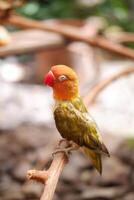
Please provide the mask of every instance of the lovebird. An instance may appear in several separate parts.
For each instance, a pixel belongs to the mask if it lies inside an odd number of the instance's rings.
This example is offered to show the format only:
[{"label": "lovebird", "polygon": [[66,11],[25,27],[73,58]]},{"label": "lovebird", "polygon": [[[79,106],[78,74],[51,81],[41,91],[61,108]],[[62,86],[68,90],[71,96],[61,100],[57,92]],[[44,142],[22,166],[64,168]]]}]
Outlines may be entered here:
[{"label": "lovebird", "polygon": [[53,88],[53,97],[55,100],[54,110],[53,110],[55,122],[57,128],[62,137],[67,140],[73,142],[82,149],[82,150],[91,160],[94,166],[101,175],[102,171],[102,167],[101,154],[103,153],[108,156],[110,155],[107,148],[103,142],[97,125],[90,115],[79,94],[78,87],[78,79],[77,75],[73,69],[67,66],[63,65],[56,65],[50,68],[52,69],[45,75],[44,79],[44,83],[49,86]]}]

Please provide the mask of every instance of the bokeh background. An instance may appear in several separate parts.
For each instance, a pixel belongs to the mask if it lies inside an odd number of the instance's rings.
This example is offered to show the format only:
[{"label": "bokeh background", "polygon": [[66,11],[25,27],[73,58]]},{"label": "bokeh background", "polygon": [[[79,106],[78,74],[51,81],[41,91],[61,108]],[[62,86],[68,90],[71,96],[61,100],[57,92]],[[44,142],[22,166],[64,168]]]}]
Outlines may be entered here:
[{"label": "bokeh background", "polygon": [[[19,26],[15,26],[11,23],[1,23],[0,32],[0,200],[39,200],[43,189],[43,185],[33,182],[26,181],[26,173],[30,168],[43,169],[48,167],[52,159],[52,153],[60,137],[55,127],[52,112],[53,102],[51,90],[43,85],[43,78],[45,73],[49,70],[52,65],[63,64],[70,66],[78,72],[80,93],[82,97],[86,96],[89,92],[99,81],[104,80],[112,74],[117,73],[121,70],[134,67],[134,60],[90,45],[85,42],[80,41],[63,37],[61,34],[31,28],[23,29]],[[55,193],[54,200],[134,200],[134,73],[119,79],[112,83],[99,94],[91,107],[89,107],[89,111],[97,123],[103,136],[103,139],[111,154],[110,158],[103,157],[103,173],[101,177],[93,167],[90,161],[79,152],[74,152],[71,157],[62,174]],[[133,50],[134,46],[134,0],[128,0],[46,0],[34,1],[24,1],[20,7],[13,6],[13,12],[24,17],[40,21],[51,26],[64,25],[74,28],[83,35],[87,35],[87,37],[94,37],[101,36],[114,43],[119,44]],[[3,20],[3,12],[11,7],[15,1],[6,1],[0,0],[0,16]]]}]

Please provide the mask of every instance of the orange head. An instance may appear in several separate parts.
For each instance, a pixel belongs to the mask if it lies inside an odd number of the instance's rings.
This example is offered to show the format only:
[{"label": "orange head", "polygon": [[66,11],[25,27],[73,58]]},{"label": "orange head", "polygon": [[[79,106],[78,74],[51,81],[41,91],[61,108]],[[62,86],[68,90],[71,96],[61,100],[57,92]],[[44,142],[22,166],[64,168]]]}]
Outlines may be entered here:
[{"label": "orange head", "polygon": [[76,73],[70,68],[64,65],[55,65],[57,66],[53,66],[51,69],[46,75],[44,79],[44,83],[49,86],[53,88],[53,90],[54,98],[58,100],[70,100],[78,96],[78,79]]}]

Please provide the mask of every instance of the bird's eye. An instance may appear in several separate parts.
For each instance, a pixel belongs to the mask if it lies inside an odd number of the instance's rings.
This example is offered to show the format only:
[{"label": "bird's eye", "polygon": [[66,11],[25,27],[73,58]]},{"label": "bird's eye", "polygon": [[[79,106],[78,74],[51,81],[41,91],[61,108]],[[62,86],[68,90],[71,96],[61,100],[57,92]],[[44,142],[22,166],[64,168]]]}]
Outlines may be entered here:
[{"label": "bird's eye", "polygon": [[62,81],[67,80],[67,77],[64,75],[60,75],[58,78],[59,81]]}]

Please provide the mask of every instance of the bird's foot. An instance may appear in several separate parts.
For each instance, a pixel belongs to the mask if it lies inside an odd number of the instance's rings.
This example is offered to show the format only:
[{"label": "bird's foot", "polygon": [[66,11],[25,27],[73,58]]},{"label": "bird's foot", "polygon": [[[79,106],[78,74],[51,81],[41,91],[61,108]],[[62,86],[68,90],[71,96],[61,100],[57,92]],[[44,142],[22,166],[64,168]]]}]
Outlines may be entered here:
[{"label": "bird's foot", "polygon": [[70,153],[71,155],[71,151],[74,151],[78,149],[79,147],[73,143],[69,141],[67,141],[70,146],[63,148],[58,148],[52,153],[52,157],[53,156],[58,153],[62,153],[61,152],[65,153],[65,155],[69,158]]},{"label": "bird's foot", "polygon": [[60,153],[64,153],[68,158],[70,153],[70,151],[69,153],[68,148],[64,148],[60,149],[60,148],[56,150],[52,153],[53,158],[55,154]]},{"label": "bird's foot", "polygon": [[61,143],[66,143],[67,146],[69,146],[69,141],[65,139],[61,139],[58,143],[58,147],[59,147],[63,144]]}]

